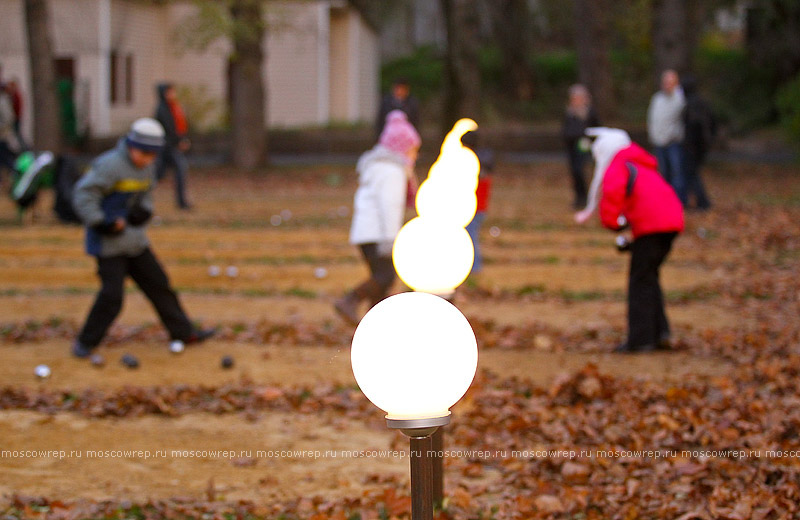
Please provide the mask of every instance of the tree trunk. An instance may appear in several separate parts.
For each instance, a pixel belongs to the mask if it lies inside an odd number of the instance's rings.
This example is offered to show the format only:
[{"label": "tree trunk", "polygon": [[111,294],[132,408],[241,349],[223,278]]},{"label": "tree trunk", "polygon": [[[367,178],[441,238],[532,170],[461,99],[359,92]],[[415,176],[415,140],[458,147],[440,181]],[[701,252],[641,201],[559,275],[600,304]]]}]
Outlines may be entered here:
[{"label": "tree trunk", "polygon": [[235,0],[231,7],[234,28],[233,43],[234,51],[231,57],[230,86],[232,137],[232,159],[235,166],[250,169],[263,165],[267,159],[267,139],[265,110],[266,104],[262,68],[264,59],[263,46],[265,27],[262,16],[261,4],[260,0]]},{"label": "tree trunk", "polygon": [[447,47],[445,59],[445,99],[442,123],[442,128],[446,133],[458,119],[465,117],[478,118],[480,111],[480,74],[478,64],[478,19],[474,0],[441,0],[442,11],[444,16],[447,35]]},{"label": "tree trunk", "polygon": [[692,39],[688,33],[689,8],[686,0],[653,0],[652,24],[654,63],[654,70],[657,80],[663,71],[669,69],[675,70],[680,74],[691,71]]},{"label": "tree trunk", "polygon": [[33,143],[35,149],[48,150],[60,154],[62,146],[61,124],[55,77],[52,42],[50,37],[48,4],[46,0],[25,0],[25,21],[26,25],[29,51],[29,62],[32,88],[33,124]]},{"label": "tree trunk", "polygon": [[514,98],[520,100],[530,100],[533,96],[534,85],[532,72],[527,59],[530,48],[531,36],[530,16],[527,0],[491,0],[485,4],[493,11],[493,30],[496,40],[502,51],[504,74],[508,79]]},{"label": "tree trunk", "polygon": [[579,81],[587,86],[593,97],[593,104],[598,115],[602,120],[614,116],[616,109],[616,103],[614,94],[611,61],[611,10],[612,6],[609,0],[575,0],[576,42]]}]

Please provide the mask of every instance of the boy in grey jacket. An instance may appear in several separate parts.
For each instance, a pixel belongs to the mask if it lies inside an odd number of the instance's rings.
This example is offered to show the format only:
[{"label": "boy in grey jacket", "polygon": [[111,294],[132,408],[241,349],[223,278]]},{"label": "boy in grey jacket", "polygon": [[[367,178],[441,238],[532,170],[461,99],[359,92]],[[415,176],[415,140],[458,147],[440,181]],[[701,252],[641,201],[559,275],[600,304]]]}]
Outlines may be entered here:
[{"label": "boy in grey jacket", "polygon": [[97,258],[98,272],[102,285],[83,327],[72,347],[72,353],[79,358],[89,357],[101,341],[122,308],[125,279],[129,274],[155,308],[171,339],[191,343],[202,341],[213,335],[215,331],[195,329],[184,312],[164,270],[151,250],[146,233],[146,225],[152,215],[153,207],[151,192],[155,180],[153,166],[158,152],[164,143],[164,129],[158,122],[150,118],[142,118],[135,121],[126,137],[120,140],[116,147],[97,158],[90,169],[75,186],[73,204],[76,212],[86,226],[86,251]]}]

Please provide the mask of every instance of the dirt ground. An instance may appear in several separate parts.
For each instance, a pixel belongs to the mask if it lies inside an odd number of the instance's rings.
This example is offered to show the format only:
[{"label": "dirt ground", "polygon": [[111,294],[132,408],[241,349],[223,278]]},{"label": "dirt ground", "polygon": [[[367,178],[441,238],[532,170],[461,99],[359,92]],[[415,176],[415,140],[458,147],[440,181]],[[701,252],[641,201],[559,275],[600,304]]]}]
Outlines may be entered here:
[{"label": "dirt ground", "polygon": [[[396,432],[331,414],[263,413],[255,421],[242,415],[195,413],[174,417],[149,416],[117,419],[90,419],[74,413],[45,414],[26,410],[0,411],[0,437],[4,454],[0,461],[0,495],[21,494],[66,499],[84,498],[133,500],[179,496],[261,500],[314,495],[337,497],[359,494],[371,485],[371,474],[407,475],[409,461],[403,457],[343,456],[348,451],[389,449],[399,444]],[[355,177],[346,166],[272,169],[249,177],[225,170],[193,170],[189,189],[197,209],[189,213],[175,211],[169,182],[157,187],[158,218],[151,229],[151,240],[192,318],[208,325],[253,324],[265,319],[319,327],[338,322],[330,303],[367,272],[346,239]],[[466,315],[502,325],[538,324],[569,333],[591,328],[623,334],[625,318],[626,257],[613,250],[613,236],[595,223],[583,228],[572,224],[566,173],[560,163],[499,168],[482,241],[487,266],[471,284],[492,293],[518,295],[534,289],[544,296],[531,299],[513,297],[490,300],[473,291],[457,296],[456,303]],[[160,335],[143,341],[127,341],[101,346],[107,365],[101,369],[69,356],[69,338],[0,343],[2,387],[46,391],[114,390],[130,386],[193,384],[216,386],[244,379],[275,386],[355,384],[349,365],[349,346],[288,346],[216,339],[175,356]],[[80,326],[97,287],[93,260],[83,254],[81,228],[58,224],[50,213],[50,193],[46,193],[21,227],[8,200],[0,200],[0,224],[4,238],[0,246],[0,325],[52,320]],[[716,204],[711,214],[687,213],[687,232],[678,240],[662,275],[676,337],[704,330],[748,330],[758,327],[758,318],[721,298],[679,297],[728,280],[736,251],[714,247],[715,215],[745,199],[781,197],[781,184],[755,184],[731,165],[713,165],[707,179]],[[638,356],[609,354],[611,343],[603,350],[585,353],[566,345],[531,350],[487,349],[480,352],[479,367],[507,377],[528,378],[545,387],[560,374],[574,372],[589,363],[596,363],[603,374],[670,381],[693,375],[719,376],[733,368],[728,361],[684,351]],[[130,290],[118,327],[136,327],[156,322],[155,314],[138,291]],[[138,356],[142,366],[129,371],[117,361],[124,352]],[[51,378],[37,380],[33,368],[42,363],[52,368]],[[331,451],[338,457],[285,453],[281,450]],[[219,367],[222,355],[234,356],[235,366],[229,371]],[[231,450],[233,457],[211,455],[211,450]],[[239,269],[236,277],[225,276],[228,265]],[[208,274],[212,265],[222,268],[220,277]],[[63,458],[40,452],[65,451]]]}]

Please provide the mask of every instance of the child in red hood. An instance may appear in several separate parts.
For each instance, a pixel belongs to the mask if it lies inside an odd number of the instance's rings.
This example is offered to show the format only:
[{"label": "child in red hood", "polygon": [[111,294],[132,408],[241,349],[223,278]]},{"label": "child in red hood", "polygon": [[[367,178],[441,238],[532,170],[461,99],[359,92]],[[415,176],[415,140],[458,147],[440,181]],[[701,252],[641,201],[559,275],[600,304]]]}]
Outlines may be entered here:
[{"label": "child in red hood", "polygon": [[656,158],[632,141],[624,130],[608,128],[589,128],[586,135],[597,136],[591,148],[596,165],[586,208],[575,215],[576,222],[585,223],[597,207],[598,191],[602,188],[599,204],[600,219],[604,227],[613,230],[620,230],[630,224],[633,241],[630,246],[631,254],[628,294],[628,340],[617,347],[616,352],[645,352],[668,346],[670,331],[664,308],[664,301],[659,279],[659,271],[671,248],[673,240],[684,228],[682,204],[672,188],[658,172]]}]

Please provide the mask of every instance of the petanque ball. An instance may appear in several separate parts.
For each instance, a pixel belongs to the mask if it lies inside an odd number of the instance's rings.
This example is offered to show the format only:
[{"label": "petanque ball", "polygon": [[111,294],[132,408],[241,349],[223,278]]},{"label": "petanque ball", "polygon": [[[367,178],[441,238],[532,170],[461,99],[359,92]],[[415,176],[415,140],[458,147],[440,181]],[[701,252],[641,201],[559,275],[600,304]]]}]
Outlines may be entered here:
[{"label": "petanque ball", "polygon": [[122,356],[121,361],[122,364],[131,369],[135,369],[139,367],[139,363],[138,359],[134,356],[130,354],[126,354]]},{"label": "petanque ball", "polygon": [[233,367],[234,365],[234,360],[232,356],[227,355],[222,357],[221,362],[221,367],[225,369],[229,369]]}]

